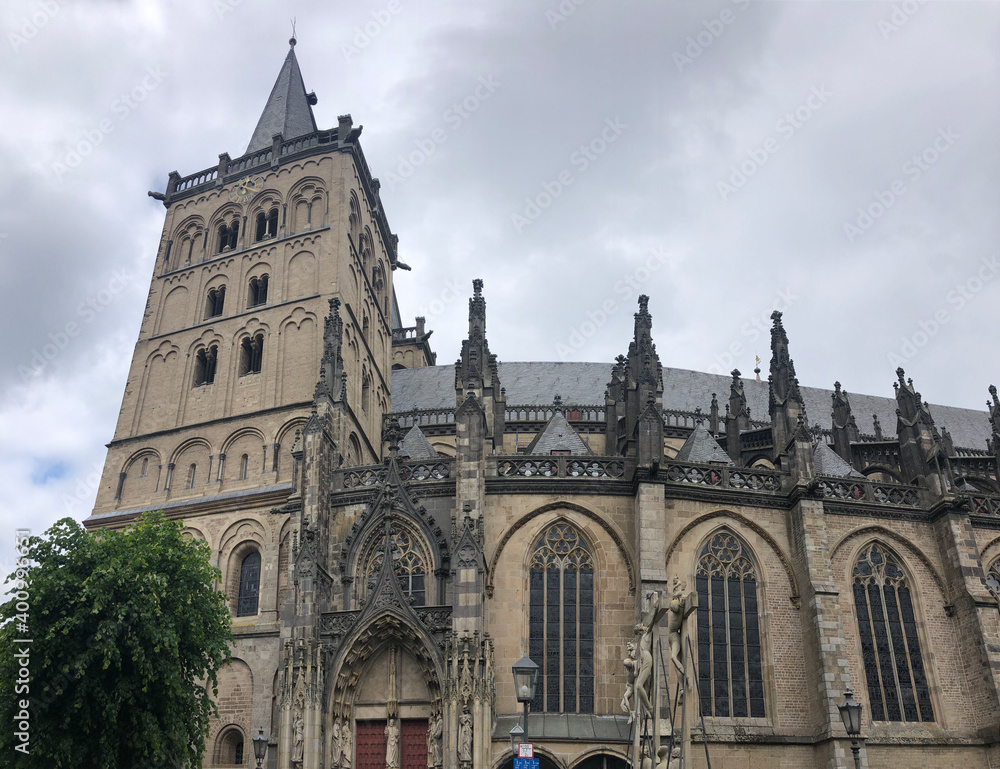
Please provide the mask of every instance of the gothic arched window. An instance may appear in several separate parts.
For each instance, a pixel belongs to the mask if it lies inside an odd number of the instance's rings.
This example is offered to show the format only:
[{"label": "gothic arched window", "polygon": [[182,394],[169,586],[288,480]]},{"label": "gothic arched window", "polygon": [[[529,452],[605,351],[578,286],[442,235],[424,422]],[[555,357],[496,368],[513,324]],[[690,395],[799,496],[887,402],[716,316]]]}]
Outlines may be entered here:
[{"label": "gothic arched window", "polygon": [[987,587],[998,600],[1000,600],[1000,559],[996,559],[990,568],[987,573],[986,580]]},{"label": "gothic arched window", "polygon": [[256,615],[258,611],[259,587],[261,568],[261,557],[260,552],[255,550],[245,556],[241,563],[239,587],[236,616],[239,617]]},{"label": "gothic arched window", "polygon": [[[426,602],[426,567],[423,556],[408,532],[394,528],[391,533],[392,563],[393,569],[403,593],[412,599],[413,606],[424,606]],[[385,553],[384,540],[377,545],[368,561],[366,573],[366,583],[369,596],[374,589],[381,571]]]},{"label": "gothic arched window", "polygon": [[872,717],[876,721],[933,721],[934,717],[918,637],[910,591],[906,582],[906,577],[895,556],[879,543],[873,543],[863,550],[853,571],[853,590]]},{"label": "gothic arched window", "polygon": [[700,553],[696,573],[696,586],[698,597],[698,682],[702,714],[708,716],[765,717],[756,571],[744,545],[730,531],[720,531],[711,537]]},{"label": "gothic arched window", "polygon": [[540,664],[539,684],[531,709],[537,712],[594,712],[594,575],[593,560],[588,548],[576,530],[568,523],[557,523],[544,532],[535,544],[529,574],[530,584],[529,607],[529,656]]}]

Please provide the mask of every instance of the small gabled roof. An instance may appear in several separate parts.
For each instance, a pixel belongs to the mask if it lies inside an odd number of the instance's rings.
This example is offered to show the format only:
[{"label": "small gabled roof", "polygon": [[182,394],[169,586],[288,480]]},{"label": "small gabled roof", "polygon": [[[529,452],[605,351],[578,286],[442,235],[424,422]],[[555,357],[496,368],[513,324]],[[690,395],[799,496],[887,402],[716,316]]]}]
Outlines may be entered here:
[{"label": "small gabled roof", "polygon": [[733,461],[721,447],[718,442],[711,434],[703,423],[699,422],[676,455],[675,459],[679,461],[733,465]]},{"label": "small gabled roof", "polygon": [[290,42],[290,48],[245,153],[250,153],[266,149],[272,146],[274,136],[280,133],[285,140],[301,137],[316,132],[317,128],[311,106],[316,100],[315,95],[306,93],[302,77],[294,51],[294,37]]},{"label": "small gabled roof", "polygon": [[816,474],[828,476],[864,478],[865,476],[856,470],[839,455],[827,444],[821,440],[814,446],[814,465]]},{"label": "small gabled roof", "polygon": [[414,425],[408,432],[400,444],[398,453],[400,457],[408,457],[412,460],[437,458],[438,454],[418,425]]},{"label": "small gabled roof", "polygon": [[556,410],[543,429],[532,441],[528,446],[526,454],[547,455],[554,451],[567,451],[572,455],[592,455],[591,450],[567,420],[562,411]]}]

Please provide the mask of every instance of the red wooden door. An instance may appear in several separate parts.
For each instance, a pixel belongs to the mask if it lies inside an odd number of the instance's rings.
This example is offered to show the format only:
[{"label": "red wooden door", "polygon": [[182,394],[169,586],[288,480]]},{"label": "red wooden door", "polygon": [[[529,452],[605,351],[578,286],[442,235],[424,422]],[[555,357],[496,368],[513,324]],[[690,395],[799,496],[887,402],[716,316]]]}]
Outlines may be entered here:
[{"label": "red wooden door", "polygon": [[428,719],[408,719],[401,722],[401,769],[426,769],[428,756],[427,745]]},{"label": "red wooden door", "polygon": [[386,747],[385,720],[356,721],[356,736],[355,743],[356,755],[355,766],[359,769],[385,769]]}]

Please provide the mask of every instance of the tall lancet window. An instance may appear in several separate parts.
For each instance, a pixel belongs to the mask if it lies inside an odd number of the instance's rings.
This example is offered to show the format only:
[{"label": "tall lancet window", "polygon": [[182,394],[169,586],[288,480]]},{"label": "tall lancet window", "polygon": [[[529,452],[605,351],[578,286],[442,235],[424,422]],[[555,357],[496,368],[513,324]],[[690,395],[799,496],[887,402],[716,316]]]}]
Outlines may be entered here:
[{"label": "tall lancet window", "polygon": [[594,576],[593,559],[588,547],[575,529],[567,523],[559,523],[550,527],[536,542],[530,567],[529,626],[529,655],[540,667],[539,683],[531,710],[537,712],[569,712],[594,713]]},{"label": "tall lancet window", "polygon": [[[423,556],[408,532],[393,528],[391,539],[393,569],[403,593],[410,598],[413,606],[424,606],[426,602],[426,567]],[[384,538],[375,548],[369,560],[366,575],[367,592],[370,596],[376,585],[382,566],[385,554]]]},{"label": "tall lancet window", "polygon": [[255,550],[246,555],[241,564],[236,617],[251,616],[258,614],[259,587],[261,568],[261,557],[260,552]]},{"label": "tall lancet window", "polygon": [[853,590],[872,717],[875,721],[934,721],[934,716],[921,653],[912,601],[906,577],[895,556],[879,543],[873,543],[863,550],[854,569]]},{"label": "tall lancet window", "polygon": [[719,531],[704,545],[698,561],[696,579],[698,598],[698,683],[702,714],[708,716],[739,717],[765,717],[756,571],[741,540],[728,531]]}]

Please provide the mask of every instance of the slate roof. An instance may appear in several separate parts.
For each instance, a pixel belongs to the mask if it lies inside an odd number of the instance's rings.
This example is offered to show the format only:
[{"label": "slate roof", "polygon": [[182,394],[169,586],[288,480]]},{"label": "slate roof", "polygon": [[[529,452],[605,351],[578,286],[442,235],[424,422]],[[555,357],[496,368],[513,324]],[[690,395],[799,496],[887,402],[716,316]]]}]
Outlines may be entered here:
[{"label": "slate roof", "polygon": [[827,444],[820,439],[814,447],[814,461],[815,471],[817,475],[864,478],[865,476],[856,470],[850,465]]},{"label": "slate roof", "polygon": [[399,457],[408,457],[412,460],[437,458],[438,454],[418,425],[414,425],[408,432],[399,445]]},{"label": "slate roof", "polygon": [[698,423],[681,448],[675,458],[679,461],[688,462],[722,464],[733,465],[734,463],[727,453],[722,449],[718,442],[711,434],[703,423]]},{"label": "slate roof", "polygon": [[295,54],[293,41],[245,153],[257,152],[271,147],[274,135],[279,134],[286,140],[300,137],[316,132],[317,127]]},{"label": "slate roof", "polygon": [[[563,404],[602,405],[612,363],[538,362],[518,363],[499,363],[499,378],[507,393],[507,401],[512,405],[550,405],[555,394],[561,395]],[[392,409],[398,411],[455,407],[454,365],[439,366],[392,371]],[[710,407],[712,392],[716,393],[721,405],[728,401],[731,377],[664,367],[664,408],[691,411],[699,407],[707,414]],[[947,427],[957,447],[985,449],[990,433],[988,414],[983,411],[931,404],[930,410],[937,425]],[[885,437],[894,438],[896,425],[896,398],[849,393],[853,413],[863,434],[873,434],[871,415],[878,414]],[[801,387],[810,423],[829,428],[831,423],[832,389]],[[750,379],[742,379],[753,420],[768,420],[768,384]]]},{"label": "slate roof", "polygon": [[556,411],[540,433],[532,440],[525,453],[533,455],[549,455],[553,450],[560,451],[569,451],[571,455],[589,455],[593,453],[567,420],[561,411]]}]

